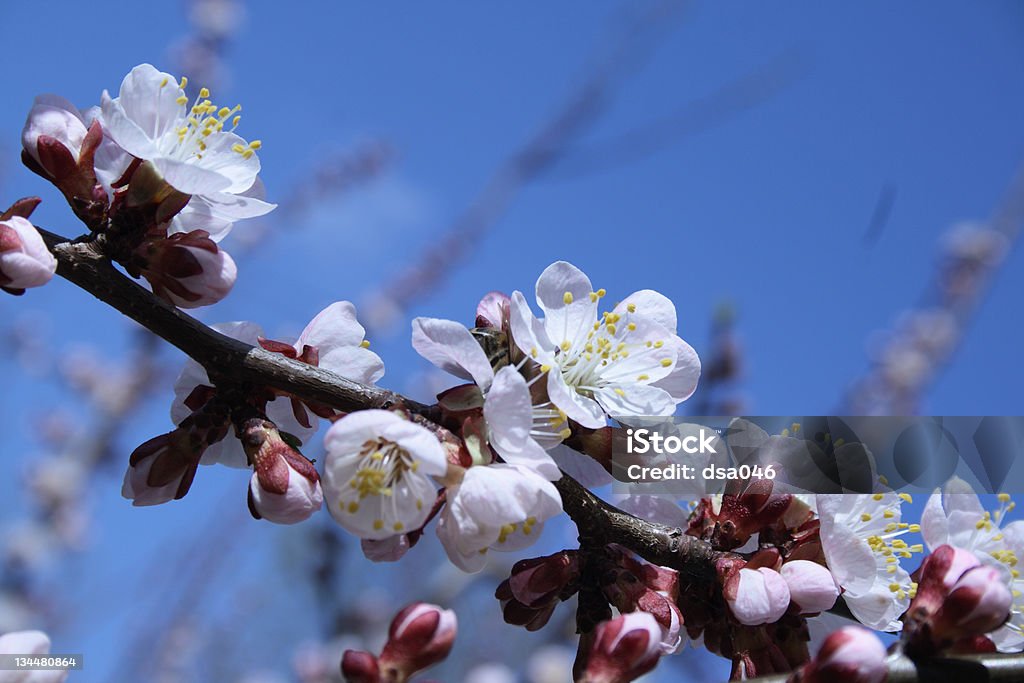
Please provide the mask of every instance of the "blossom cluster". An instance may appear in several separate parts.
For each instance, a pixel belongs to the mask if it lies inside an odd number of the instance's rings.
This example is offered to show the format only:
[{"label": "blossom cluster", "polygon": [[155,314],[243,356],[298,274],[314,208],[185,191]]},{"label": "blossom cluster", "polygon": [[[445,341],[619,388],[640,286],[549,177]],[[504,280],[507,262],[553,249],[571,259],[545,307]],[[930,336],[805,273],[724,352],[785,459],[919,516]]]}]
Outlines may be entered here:
[{"label": "blossom cluster", "polygon": [[[397,561],[422,539],[430,523],[451,563],[465,572],[481,572],[494,552],[520,551],[536,543],[546,523],[563,513],[563,476],[592,489],[611,481],[611,420],[670,416],[696,391],[702,365],[694,349],[679,336],[675,305],[659,292],[642,289],[607,307],[605,291],[569,262],[557,261],[541,272],[534,289],[535,309],[522,291],[488,293],[478,304],[473,324],[423,316],[412,321],[411,344],[419,355],[457,380],[426,407],[375,389],[385,371],[349,301],[336,301],[317,314],[294,340],[269,339],[255,322],[215,324],[214,331],[253,348],[248,353],[327,371],[376,396],[351,413],[311,399],[286,382],[239,381],[210,359],[188,360],[174,384],[173,430],[142,443],[130,457],[121,492],[137,506],[161,504],[186,496],[202,464],[249,468],[246,502],[253,517],[284,525],[302,522],[324,507],[374,561]],[[810,635],[835,608],[871,629],[900,633],[901,649],[913,657],[1024,649],[1024,582],[1016,565],[1024,550],[1024,522],[1005,523],[1014,502],[1002,494],[998,511],[986,511],[967,483],[955,478],[930,497],[920,523],[903,520],[910,495],[889,489],[864,445],[806,438],[797,423],[777,436],[737,418],[726,437],[730,449],[796,461],[822,455],[837,463],[840,477],[869,475],[870,493],[797,494],[769,479],[732,480],[721,495],[699,497],[689,508],[640,491],[619,501],[623,509],[674,539],[697,540],[706,551],[704,571],[681,571],[652,562],[649,544],[581,532],[581,546],[518,561],[494,593],[506,622],[534,631],[545,627],[560,604],[576,596],[581,632],[574,679],[605,683],[633,681],[692,639],[732,661],[733,679],[792,672],[792,681],[881,681],[885,675],[885,649],[861,628],[837,629],[811,658]],[[148,282],[154,294],[183,309],[214,304],[229,294],[238,273],[234,261],[219,245],[235,222],[270,213],[259,177],[261,141],[239,137],[240,107],[219,107],[204,87],[190,98],[186,82],[144,63],[126,75],[115,98],[104,90],[99,105],[83,111],[56,95],[38,97],[22,133],[24,163],[59,189],[101,253]],[[416,602],[397,614],[381,653],[349,650],[340,665],[348,681],[402,681],[448,656],[456,633],[455,613]],[[0,213],[0,288],[15,295],[48,282],[60,265],[30,217],[40,200],[29,197]],[[976,284],[971,265],[1001,258],[1000,243],[957,243],[956,280],[967,291]],[[319,467],[306,456],[321,419],[328,420]],[[936,357],[947,350],[919,329],[935,329],[942,318],[915,321],[915,340],[931,339]],[[32,648],[48,646],[37,634],[29,634]],[[913,574],[904,563],[923,557]]]},{"label": "blossom cluster", "polygon": [[[131,275],[147,279],[156,294],[183,309],[214,304],[230,293],[238,273],[234,261],[218,244],[239,220],[266,215],[276,206],[263,200],[264,192],[260,179],[259,140],[248,141],[236,134],[242,107],[217,106],[206,87],[198,90],[193,98],[186,94],[187,82],[143,63],[126,75],[115,98],[104,90],[99,105],[82,110],[56,94],[39,96],[31,108],[22,132],[23,162],[32,170],[55,185],[93,235],[103,235],[105,253],[122,264]],[[17,291],[45,284],[55,272],[56,262],[24,214],[0,218],[0,287]]]}]

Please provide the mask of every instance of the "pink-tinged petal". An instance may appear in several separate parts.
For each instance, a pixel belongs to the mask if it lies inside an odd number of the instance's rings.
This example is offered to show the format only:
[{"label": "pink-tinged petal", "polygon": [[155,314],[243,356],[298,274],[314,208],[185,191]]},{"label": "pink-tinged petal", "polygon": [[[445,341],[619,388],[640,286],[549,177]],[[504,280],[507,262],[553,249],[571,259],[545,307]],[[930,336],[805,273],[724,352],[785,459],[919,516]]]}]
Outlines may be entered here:
[{"label": "pink-tinged petal", "polygon": [[969,483],[962,479],[954,476],[946,484],[943,488],[942,506],[948,515],[954,512],[963,512],[973,516],[977,519],[984,515],[985,511],[977,495]]},{"label": "pink-tinged petal", "polygon": [[159,155],[158,148],[154,140],[145,133],[126,113],[120,102],[111,98],[105,90],[101,97],[101,107],[103,122],[106,131],[117,145],[133,156],[143,159],[152,159]]},{"label": "pink-tinged petal", "polygon": [[668,392],[655,386],[635,383],[630,384],[610,385],[594,392],[594,397],[607,414],[613,416],[666,416],[674,414],[676,407],[676,403]]},{"label": "pink-tinged petal", "polygon": [[561,444],[556,446],[548,452],[560,470],[574,479],[587,488],[596,488],[613,483],[614,479],[594,458]]},{"label": "pink-tinged petal", "polygon": [[942,507],[942,495],[937,489],[929,498],[922,513],[921,524],[921,534],[929,549],[932,550],[947,543],[949,539],[949,522],[946,514]]},{"label": "pink-tinged petal", "polygon": [[509,296],[501,292],[493,291],[485,295],[478,304],[477,309],[477,321],[478,325],[483,322],[492,327],[499,328],[503,327],[503,320],[510,304],[510,300]]},{"label": "pink-tinged petal", "polygon": [[559,261],[547,267],[540,276],[536,285],[536,295],[538,304],[547,316],[571,304],[565,302],[567,292],[570,296],[572,301],[590,301],[590,294],[594,291],[588,277],[580,270],[569,262]]},{"label": "pink-tinged petal", "polygon": [[[864,593],[855,593],[848,591],[842,595],[844,600],[852,613],[859,622],[872,629],[889,632],[899,632],[902,628],[902,623],[899,618],[909,605],[909,597],[902,600],[897,599],[888,589],[887,585],[876,587]],[[904,571],[902,579],[906,582],[907,576]]]},{"label": "pink-tinged petal", "polygon": [[77,160],[87,129],[82,117],[77,108],[67,100],[57,95],[39,95],[35,100],[27,118],[22,134],[23,147],[35,160],[39,161],[37,143],[40,136],[44,135],[54,138],[65,146]]},{"label": "pink-tinged petal", "polygon": [[193,195],[184,209],[173,217],[168,232],[170,234],[191,232],[197,230],[203,230],[209,233],[210,239],[215,242],[219,242],[228,235],[233,225],[233,221],[213,215],[210,205],[199,195]]},{"label": "pink-tinged petal", "polygon": [[536,446],[530,435],[533,421],[533,410],[528,386],[524,378],[513,367],[504,367],[496,374],[491,387],[487,394],[484,407],[484,415],[488,425],[491,443],[501,455],[521,453],[531,443]]},{"label": "pink-tinged petal", "polygon": [[430,431],[415,423],[398,417],[386,411],[382,411],[396,418],[380,428],[383,437],[396,443],[410,454],[419,464],[418,471],[431,476],[443,476],[447,470],[447,459],[443,448],[438,440]]},{"label": "pink-tinged petal", "polygon": [[805,560],[794,560],[783,564],[780,570],[781,575],[788,585],[792,601],[800,607],[802,614],[818,613],[830,609],[835,603],[839,595],[840,590],[831,573],[827,568],[817,563]]},{"label": "pink-tinged petal", "polygon": [[514,342],[520,350],[538,363],[554,365],[553,345],[545,332],[543,324],[534,315],[521,292],[515,291],[511,297],[510,306],[510,328]]},{"label": "pink-tinged petal", "polygon": [[260,486],[257,473],[253,474],[250,481],[250,501],[262,518],[274,523],[290,525],[304,521],[322,507],[323,495],[318,482],[312,482],[289,466],[287,490],[284,494],[266,491]]},{"label": "pink-tinged petal", "polygon": [[494,376],[493,370],[483,350],[467,328],[456,322],[448,320],[421,317],[413,320],[412,345],[418,353],[437,367],[455,376],[472,381],[485,390],[489,387]]},{"label": "pink-tinged petal", "polygon": [[277,205],[263,200],[241,194],[234,194],[225,192],[205,194],[202,200],[209,205],[212,214],[221,218],[232,220],[248,219],[265,215],[275,209]]},{"label": "pink-tinged petal", "polygon": [[569,263],[560,261],[549,266],[538,279],[536,291],[538,303],[544,312],[544,328],[548,337],[556,346],[566,344],[571,348],[582,346],[597,319],[598,299],[596,295],[592,296],[593,290],[589,279],[577,268]]},{"label": "pink-tinged petal", "polygon": [[597,320],[598,299],[591,286],[590,281],[582,270],[564,261],[557,261],[546,268],[537,282],[537,302],[544,311],[544,328],[549,338],[556,346],[568,342],[568,346],[573,347],[586,343],[587,334],[591,332]]},{"label": "pink-tinged petal", "polygon": [[461,570],[467,573],[476,573],[482,570],[487,564],[487,548],[477,549],[467,549],[463,547],[464,534],[459,525],[449,513],[447,508],[437,523],[437,534],[450,561]]},{"label": "pink-tinged petal", "polygon": [[319,367],[329,370],[349,379],[365,384],[374,384],[380,380],[385,373],[385,365],[377,354],[365,348],[356,346],[354,347],[336,347],[325,354],[321,353],[319,363]]},{"label": "pink-tinged petal", "polygon": [[676,402],[681,402],[689,398],[696,391],[701,373],[701,362],[695,350],[686,342],[677,336],[672,336],[669,341],[676,351],[676,362],[669,375],[653,383],[654,385],[668,392]]},{"label": "pink-tinged petal", "polygon": [[261,167],[258,155],[254,154],[247,158],[234,150],[240,147],[248,149],[248,143],[238,135],[228,132],[218,132],[205,138],[206,147],[201,162],[204,167],[215,172],[229,181],[224,188],[216,188],[234,194],[243,194],[253,186]]},{"label": "pink-tinged petal", "polygon": [[624,316],[628,314],[648,318],[653,320],[674,334],[677,329],[677,319],[675,306],[669,299],[657,291],[646,289],[631,294],[615,306],[614,312]]},{"label": "pink-tinged petal", "polygon": [[606,416],[600,405],[593,399],[583,396],[567,385],[561,373],[557,368],[553,368],[548,373],[547,389],[550,400],[570,418],[581,425],[588,428],[597,428],[605,426],[607,422]]},{"label": "pink-tinged petal", "polygon": [[131,119],[144,135],[151,140],[156,140],[168,133],[177,130],[185,116],[186,106],[178,102],[185,94],[172,75],[159,71],[149,63],[137,66],[123,79],[119,93],[119,102],[126,116]]},{"label": "pink-tinged petal", "polygon": [[297,339],[295,346],[300,352],[304,345],[314,346],[319,350],[321,360],[325,354],[338,347],[358,347],[364,339],[365,331],[362,325],[358,322],[356,308],[350,301],[340,301],[331,304],[318,313],[306,326]]},{"label": "pink-tinged petal", "polygon": [[229,178],[217,171],[213,170],[207,165],[200,165],[192,161],[183,161],[166,157],[154,156],[150,161],[168,184],[185,194],[207,194],[227,190],[231,182]]}]

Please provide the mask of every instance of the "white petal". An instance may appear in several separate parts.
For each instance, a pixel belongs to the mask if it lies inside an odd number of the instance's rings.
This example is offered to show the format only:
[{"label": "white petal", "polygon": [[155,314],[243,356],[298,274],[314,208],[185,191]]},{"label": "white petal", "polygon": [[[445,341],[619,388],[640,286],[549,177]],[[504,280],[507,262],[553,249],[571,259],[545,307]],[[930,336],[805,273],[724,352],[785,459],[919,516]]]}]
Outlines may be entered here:
[{"label": "white petal", "polygon": [[448,320],[421,317],[413,320],[412,345],[419,354],[439,368],[460,378],[474,381],[481,389],[486,390],[490,385],[494,375],[493,370],[482,348],[469,331],[459,323]]},{"label": "white petal", "polygon": [[585,427],[592,428],[604,427],[607,423],[605,413],[597,402],[580,394],[574,389],[567,385],[558,368],[553,368],[548,372],[547,389],[550,400],[570,418]]},{"label": "white petal", "polygon": [[632,383],[604,387],[594,392],[595,398],[609,415],[636,416],[668,416],[675,413],[676,404],[667,391],[651,385]]},{"label": "white petal", "polygon": [[191,160],[187,161],[154,155],[150,160],[166,182],[179,191],[186,194],[203,194],[214,193],[227,190],[231,182],[228,177],[204,164],[201,165]]},{"label": "white petal", "polygon": [[260,161],[256,154],[247,157],[236,152],[237,146],[247,147],[248,143],[238,135],[228,132],[217,132],[205,138],[206,149],[204,150],[202,159],[195,158],[196,163],[228,180],[228,184],[221,188],[215,188],[233,194],[241,194],[252,187],[260,170]]},{"label": "white petal", "polygon": [[228,235],[233,225],[233,221],[214,215],[209,204],[199,195],[193,195],[184,208],[172,218],[169,234],[190,232],[196,230],[203,230],[209,233],[211,241],[218,242]]},{"label": "white petal", "polygon": [[686,342],[677,336],[672,336],[669,341],[676,351],[676,361],[671,373],[666,377],[654,382],[654,386],[660,387],[666,391],[678,402],[688,399],[696,390],[701,373],[701,362],[695,350]]},{"label": "white petal", "polygon": [[203,200],[209,207],[212,215],[233,221],[258,217],[268,214],[278,206],[275,204],[241,194],[226,192],[220,192],[204,195]]},{"label": "white petal", "polygon": [[558,261],[547,267],[540,276],[536,284],[536,295],[538,304],[547,316],[566,307],[565,294],[569,293],[573,301],[590,301],[590,294],[594,291],[588,277],[580,270],[568,262]]},{"label": "white petal", "polygon": [[521,292],[515,291],[511,297],[510,306],[510,327],[514,343],[525,354],[540,364],[554,365],[553,344],[548,338],[543,325],[534,315]]},{"label": "white petal", "polygon": [[569,346],[575,348],[583,345],[597,318],[598,302],[597,297],[591,297],[593,290],[589,279],[576,267],[566,262],[559,261],[548,267],[541,275],[537,282],[536,290],[537,300],[544,313],[544,328],[550,341],[557,346],[567,342]]},{"label": "white petal", "polygon": [[545,450],[531,438],[530,433],[533,421],[533,411],[529,389],[524,378],[513,367],[504,367],[496,375],[486,398],[483,412],[489,428],[490,442],[506,462],[530,468],[548,480],[557,480],[561,475],[557,466]]},{"label": "white petal", "polygon": [[437,524],[437,534],[451,562],[462,571],[469,573],[475,573],[480,571],[487,565],[487,548],[471,549],[466,549],[461,545],[462,531],[458,523],[450,512],[447,505]]},{"label": "white petal", "polygon": [[940,546],[947,543],[949,538],[949,523],[945,512],[942,507],[942,495],[938,490],[929,497],[922,514],[921,523],[921,534],[930,551]]},{"label": "white petal", "polygon": [[629,311],[630,304],[635,308],[633,312],[636,316],[649,318],[654,320],[674,334],[677,329],[677,319],[675,306],[669,299],[657,291],[646,289],[634,293],[628,296],[615,307],[614,312],[625,316]]},{"label": "white petal", "polygon": [[587,488],[595,488],[613,483],[614,479],[594,458],[563,445],[558,445],[548,452],[559,469]]},{"label": "white petal", "polygon": [[172,75],[159,71],[149,63],[137,66],[123,79],[119,93],[119,103],[125,114],[149,140],[157,140],[166,134],[177,130],[180,126],[179,122],[184,119],[186,106],[177,102],[185,94]]}]

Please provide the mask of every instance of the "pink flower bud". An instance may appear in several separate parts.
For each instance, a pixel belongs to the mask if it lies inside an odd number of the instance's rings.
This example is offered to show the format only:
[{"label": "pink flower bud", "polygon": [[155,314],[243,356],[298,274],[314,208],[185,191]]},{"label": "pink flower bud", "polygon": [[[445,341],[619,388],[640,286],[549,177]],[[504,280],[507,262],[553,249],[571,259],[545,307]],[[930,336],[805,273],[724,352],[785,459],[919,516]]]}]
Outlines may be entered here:
[{"label": "pink flower bud", "polygon": [[[650,564],[623,554],[620,558],[620,563],[631,568],[617,570],[608,574],[602,588],[605,595],[614,606],[622,613],[637,611],[646,612],[654,616],[662,630],[661,647],[663,654],[675,653],[681,645],[681,630],[683,623],[683,618],[677,604],[678,592],[678,578],[676,572]],[[669,590],[654,590],[643,580],[645,579]]]},{"label": "pink flower bud", "polygon": [[427,603],[412,603],[400,611],[391,623],[388,640],[383,649],[380,658],[380,666],[386,676],[390,676],[396,680],[405,680],[414,673],[421,671],[445,659],[451,651],[457,631],[457,621],[455,613]]},{"label": "pink flower bud", "polygon": [[182,498],[189,490],[203,451],[201,445],[193,443],[187,428],[180,427],[174,431],[154,438],[137,447],[130,457],[130,463],[125,475],[122,488],[122,497],[132,500],[133,506],[151,506]]},{"label": "pink flower bud", "polygon": [[919,583],[917,593],[905,615],[904,637],[908,654],[912,656],[929,656],[958,644],[970,645],[966,641],[996,629],[1006,621],[1012,601],[1012,596],[1006,582],[997,569],[982,565],[976,557],[968,551],[943,544],[926,558],[919,571]]},{"label": "pink flower bud", "polygon": [[346,650],[341,661],[341,672],[346,683],[378,683],[380,679],[380,672],[377,658],[372,654],[366,651]]},{"label": "pink flower bud", "polygon": [[935,616],[933,626],[935,638],[954,640],[987,633],[996,629],[1006,621],[1012,605],[1012,594],[998,570],[989,566],[976,566],[966,571],[956,582]]},{"label": "pink flower bud", "polygon": [[509,580],[509,586],[512,596],[525,606],[536,608],[558,600],[561,593],[579,577],[578,553],[571,551],[562,551],[555,554],[540,558],[533,558],[519,561],[513,566]]},{"label": "pink flower bud", "polygon": [[188,233],[176,233],[167,238],[143,244],[138,251],[147,264],[140,269],[142,275],[151,283],[154,293],[182,308],[195,308],[213,304],[225,298],[231,290],[237,277],[237,268],[232,258],[212,241],[205,231],[198,230]]},{"label": "pink flower bud", "polygon": [[780,573],[789,588],[791,601],[798,606],[800,615],[817,613],[830,609],[835,603],[840,591],[832,573],[825,567],[818,563],[805,560],[792,560],[782,565]]},{"label": "pink flower bud", "polygon": [[646,612],[630,612],[600,623],[595,629],[589,651],[584,654],[585,661],[577,661],[577,668],[582,668],[582,675],[577,675],[577,680],[589,683],[627,683],[652,670],[656,665],[661,654],[661,629],[654,617]]},{"label": "pink flower bud", "polygon": [[65,99],[55,95],[43,95],[37,97],[28,115],[22,134],[22,142],[25,152],[52,175],[57,175],[48,166],[45,152],[41,155],[38,142],[41,137],[48,138],[64,149],[72,162],[77,162],[81,148],[87,132],[85,121],[77,108]]},{"label": "pink flower bud", "polygon": [[722,590],[733,616],[742,624],[750,626],[777,622],[785,613],[790,603],[790,591],[786,582],[778,572],[765,567],[755,569],[742,568],[728,579]]},{"label": "pink flower bud", "polygon": [[880,640],[868,630],[857,626],[848,626],[839,629],[828,636],[823,643],[815,659],[805,666],[799,679],[803,683],[881,683],[887,678],[886,651]]},{"label": "pink flower bud", "polygon": [[501,292],[493,291],[485,295],[478,304],[476,314],[476,327],[491,327],[501,329],[504,323],[508,319],[510,302],[509,296]]},{"label": "pink flower bud", "polygon": [[254,469],[249,488],[249,505],[252,516],[280,524],[294,524],[305,520],[322,507],[323,496],[320,486],[318,473],[312,463],[284,442],[274,423],[254,418],[244,424],[241,435],[241,442]]},{"label": "pink flower bud", "polygon": [[20,216],[12,216],[0,222],[0,287],[12,290],[22,290],[27,288],[41,286],[49,282],[56,270],[57,262],[46,246],[41,235],[27,219]]}]

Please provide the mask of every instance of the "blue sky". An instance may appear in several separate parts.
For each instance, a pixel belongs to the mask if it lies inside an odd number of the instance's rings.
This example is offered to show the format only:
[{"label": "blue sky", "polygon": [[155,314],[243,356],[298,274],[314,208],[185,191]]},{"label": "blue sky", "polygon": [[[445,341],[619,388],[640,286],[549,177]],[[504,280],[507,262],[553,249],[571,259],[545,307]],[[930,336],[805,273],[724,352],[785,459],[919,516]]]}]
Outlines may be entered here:
[{"label": "blue sky", "polygon": [[[409,313],[470,320],[478,297],[490,289],[529,291],[542,268],[557,258],[575,262],[614,298],[650,286],[677,302],[681,335],[703,352],[713,309],[726,299],[736,306],[747,366],[743,389],[755,414],[817,414],[834,409],[846,385],[866,368],[865,340],[916,302],[933,273],[938,239],[953,223],[988,217],[1024,155],[1024,5],[1009,2],[702,3],[689,6],[578,144],[582,151],[649,123],[790,51],[799,56],[802,75],[765,102],[693,135],[669,136],[659,150],[628,163],[575,176],[564,166],[524,188],[471,255]],[[367,139],[384,139],[398,154],[386,173],[371,184],[315,206],[290,225],[273,222],[271,239],[240,259],[241,274],[234,296],[201,314],[206,321],[254,319],[278,336],[296,332],[326,303],[361,296],[409,263],[472,201],[496,167],[550,117],[621,22],[622,4],[609,2],[369,4],[367,3],[254,3],[227,56],[230,80],[215,96],[244,104],[243,135],[264,140],[261,157],[270,200],[285,196],[323,155]],[[0,110],[0,187],[5,202],[30,193],[45,197],[38,222],[65,235],[77,232],[59,196],[17,162],[21,124],[35,94],[55,91],[86,107],[140,61],[170,69],[168,47],[188,31],[180,2],[149,2],[131,6],[52,2],[42,17],[38,3],[3,3],[0,20],[8,29],[0,61],[5,105]],[[232,516],[243,502],[244,474],[203,470],[187,500],[157,510],[135,511],[119,498],[119,471],[96,483],[94,543],[84,554],[62,559],[50,578],[78,615],[62,632],[67,649],[84,649],[96,663],[77,680],[100,680],[143,585],[121,581],[184,547],[220,508]],[[1020,414],[1024,333],[1019,297],[1024,288],[1024,254],[1011,253],[953,365],[928,395],[925,410],[935,414]],[[61,281],[18,300],[0,298],[0,326],[31,312],[50,329],[50,347],[59,353],[83,344],[101,347],[115,361],[131,329],[117,315]],[[37,451],[27,418],[73,404],[53,382],[31,378],[3,359],[0,410],[8,436],[5,458],[19,464]],[[221,584],[288,575],[278,561],[302,534],[243,521],[242,565],[218,574]],[[425,366],[410,349],[404,324],[399,334],[373,341],[388,366],[385,385],[406,390]],[[123,451],[168,428],[165,401],[158,399],[124,430]],[[898,190],[891,218],[873,247],[862,239],[882,187]],[[13,476],[0,483],[5,520],[25,507]],[[180,361],[175,351],[164,353],[171,374]],[[207,613],[224,612],[211,599]]]}]

